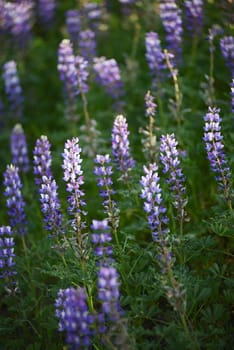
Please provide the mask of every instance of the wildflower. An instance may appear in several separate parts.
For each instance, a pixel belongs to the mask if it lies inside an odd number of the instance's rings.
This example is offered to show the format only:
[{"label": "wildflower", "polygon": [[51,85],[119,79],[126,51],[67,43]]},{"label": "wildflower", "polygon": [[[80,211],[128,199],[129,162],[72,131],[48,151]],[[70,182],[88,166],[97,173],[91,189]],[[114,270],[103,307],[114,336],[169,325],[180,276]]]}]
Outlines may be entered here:
[{"label": "wildflower", "polygon": [[182,26],[181,11],[178,7],[175,1],[176,0],[164,0],[164,1],[160,3],[160,16],[164,27],[166,32],[167,49],[174,54],[176,62],[180,61],[181,55],[182,34],[183,32]]},{"label": "wildflower", "polygon": [[102,4],[98,3],[90,2],[86,2],[88,3],[85,3],[82,9],[82,13],[84,21],[84,27],[87,27],[96,32],[99,28],[104,14],[104,7]]},{"label": "wildflower", "polygon": [[145,113],[147,117],[153,117],[155,116],[155,112],[157,105],[154,101],[154,97],[152,96],[150,91],[148,91],[145,96],[145,104],[146,108]]},{"label": "wildflower", "polygon": [[203,4],[204,6],[203,0],[186,0],[184,4],[185,5],[186,21],[186,27],[190,33],[194,36],[199,34],[201,32],[201,28],[203,24]]},{"label": "wildflower", "polygon": [[19,175],[19,170],[16,166],[12,165],[8,165],[4,174],[4,180],[3,185],[4,183],[5,189],[4,194],[7,199],[8,214],[10,218],[10,224],[13,230],[14,230],[21,235],[25,235],[26,231],[26,215],[24,210],[25,204],[21,191],[22,185]]},{"label": "wildflower", "polygon": [[22,128],[21,124],[16,124],[11,134],[11,147],[12,159],[12,163],[19,168],[22,172],[27,173],[30,168],[26,140],[23,128]]},{"label": "wildflower", "polygon": [[47,27],[50,27],[53,23],[54,18],[55,14],[56,4],[56,0],[39,0],[38,7],[38,12],[41,23]]},{"label": "wildflower", "polygon": [[234,76],[234,37],[232,36],[226,36],[220,39],[220,45],[222,54],[225,60],[227,66],[230,70],[233,78]]},{"label": "wildflower", "polygon": [[174,199],[173,206],[178,210],[177,219],[181,222],[185,219],[186,215],[185,207],[187,203],[187,199],[185,198],[185,194],[186,190],[184,184],[185,179],[180,166],[179,153],[177,149],[178,142],[176,140],[174,134],[162,135],[161,139],[160,150],[160,159],[163,166],[163,172],[168,175],[167,182],[170,186],[170,188],[173,194]]},{"label": "wildflower", "polygon": [[97,56],[96,53],[96,45],[95,34],[93,31],[89,30],[84,30],[86,31],[81,31],[79,35],[79,43],[78,41],[79,52],[82,57],[90,63],[92,63],[94,57]]},{"label": "wildflower", "polygon": [[128,178],[128,172],[135,166],[135,162],[131,156],[130,155],[129,139],[128,138],[129,135],[128,126],[126,119],[123,115],[118,115],[115,119],[112,131],[112,151],[117,168],[121,171],[122,175],[122,176],[126,181]]},{"label": "wildflower", "polygon": [[231,89],[230,94],[231,92],[231,99],[232,113],[234,113],[234,79],[232,79],[231,85]]},{"label": "wildflower", "polygon": [[10,105],[10,108],[13,114],[16,118],[18,118],[22,117],[22,104],[23,100],[22,91],[18,75],[17,66],[15,61],[9,61],[3,65],[3,78],[4,80],[6,93],[8,97]]},{"label": "wildflower", "polygon": [[69,34],[70,40],[74,43],[72,44],[76,44],[78,40],[80,31],[81,29],[81,22],[80,13],[78,10],[72,9],[66,11],[66,24],[67,30]]},{"label": "wildflower", "polygon": [[15,277],[17,273],[15,269],[15,263],[14,259],[15,255],[14,250],[14,244],[15,246],[14,238],[12,235],[12,231],[10,226],[1,226],[0,229],[0,278],[4,279],[7,288],[10,288],[16,284]]},{"label": "wildflower", "polygon": [[208,160],[209,160],[212,171],[216,174],[215,178],[218,184],[219,189],[224,191],[224,195],[227,201],[230,203],[231,187],[231,172],[225,155],[223,142],[222,144],[223,137],[221,133],[221,128],[220,123],[222,120],[219,114],[220,110],[216,108],[209,107],[208,112],[204,117],[205,124],[204,129],[204,135],[203,139],[205,142],[205,146]]},{"label": "wildflower", "polygon": [[113,251],[111,246],[109,245],[112,240],[112,238],[110,232],[110,228],[108,224],[108,219],[103,219],[105,220],[93,220],[92,223],[91,228],[94,232],[92,235],[92,242],[95,246],[94,253],[97,257],[102,257],[103,260],[106,261],[106,258],[110,258],[110,256],[112,256]]},{"label": "wildflower", "polygon": [[90,313],[88,309],[87,302],[87,297],[84,288],[76,289],[72,287],[63,290],[58,291],[58,296],[55,303],[56,311],[56,316],[59,320],[59,331],[66,331],[66,341],[68,345],[70,350],[75,349],[88,349],[91,345],[92,325],[94,321],[93,317]]},{"label": "wildflower", "polygon": [[88,91],[87,79],[89,74],[87,69],[88,67],[88,61],[86,61],[83,57],[79,56],[76,56],[75,58],[75,62],[77,71],[78,89],[79,89],[78,92],[83,93],[87,93]]},{"label": "wildflower", "polygon": [[165,68],[164,57],[164,55],[161,48],[161,43],[158,34],[155,32],[149,32],[147,33],[146,34],[145,40],[146,52],[146,57],[153,79],[153,81],[157,86],[160,81],[161,76],[162,78],[162,72]]},{"label": "wildflower", "polygon": [[37,139],[35,147],[33,153],[34,154],[33,159],[33,163],[34,165],[33,170],[35,177],[35,181],[36,185],[40,186],[42,183],[42,177],[45,176],[48,178],[52,176],[51,165],[52,161],[51,154],[51,145],[47,137],[47,136],[42,135],[39,139]]}]

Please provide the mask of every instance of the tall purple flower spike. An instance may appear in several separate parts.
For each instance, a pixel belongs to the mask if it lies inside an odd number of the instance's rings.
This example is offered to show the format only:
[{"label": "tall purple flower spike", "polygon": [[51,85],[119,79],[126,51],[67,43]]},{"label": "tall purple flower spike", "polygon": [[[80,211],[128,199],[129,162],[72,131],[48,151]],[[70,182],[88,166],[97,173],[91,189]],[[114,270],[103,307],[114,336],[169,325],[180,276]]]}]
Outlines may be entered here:
[{"label": "tall purple flower spike", "polygon": [[15,265],[14,256],[15,258],[14,248],[15,242],[14,244],[14,239],[11,228],[10,226],[1,226],[0,229],[0,278],[4,280],[5,285],[8,289],[16,285],[16,282],[15,277],[17,273],[15,269]]},{"label": "tall purple flower spike", "polygon": [[56,5],[56,0],[39,0],[38,5],[38,10],[39,18],[41,22],[46,28],[50,28],[53,25],[55,16]]},{"label": "tall purple flower spike", "polygon": [[109,243],[113,240],[112,239],[110,231],[110,227],[107,219],[103,219],[105,220],[93,220],[92,222],[91,229],[92,229],[94,233],[92,235],[92,242],[95,248],[94,249],[94,254],[98,257],[102,259],[102,263],[111,262],[110,258],[112,255],[113,251],[112,247]]},{"label": "tall purple flower spike", "polygon": [[42,183],[42,177],[45,176],[48,178],[52,176],[51,165],[52,161],[51,152],[51,145],[47,137],[47,136],[42,135],[41,137],[37,139],[35,147],[33,153],[33,170],[35,178],[35,182],[38,186],[39,188]]},{"label": "tall purple flower spike", "polygon": [[29,171],[30,167],[30,165],[27,146],[26,139],[23,128],[22,128],[21,124],[16,124],[11,134],[11,145],[12,163],[19,168],[19,170],[25,173]]},{"label": "tall purple flower spike", "polygon": [[79,52],[80,56],[81,56],[90,63],[92,63],[93,59],[93,58],[97,56],[96,51],[96,45],[95,32],[94,32],[90,30],[84,30],[86,31],[81,31],[79,34],[79,39],[78,44]]},{"label": "tall purple flower spike", "polygon": [[69,34],[70,39],[73,43],[75,46],[77,43],[79,38],[79,34],[81,30],[81,15],[79,11],[75,9],[71,9],[66,11],[66,24],[67,30]]},{"label": "tall purple flower spike", "polygon": [[220,39],[220,45],[222,54],[225,60],[227,66],[230,70],[233,78],[234,76],[234,37],[232,36],[226,36]]},{"label": "tall purple flower spike", "polygon": [[184,2],[186,18],[185,19],[186,23],[186,27],[189,32],[192,36],[198,35],[201,31],[201,30],[203,23],[203,11],[204,1],[202,0],[187,0]]},{"label": "tall purple flower spike", "polygon": [[149,32],[147,33],[146,34],[145,40],[146,52],[146,57],[150,70],[153,79],[153,83],[157,86],[159,83],[162,77],[162,71],[166,68],[165,63],[165,59],[164,54],[161,48],[161,43],[159,37],[159,35],[155,32]]}]

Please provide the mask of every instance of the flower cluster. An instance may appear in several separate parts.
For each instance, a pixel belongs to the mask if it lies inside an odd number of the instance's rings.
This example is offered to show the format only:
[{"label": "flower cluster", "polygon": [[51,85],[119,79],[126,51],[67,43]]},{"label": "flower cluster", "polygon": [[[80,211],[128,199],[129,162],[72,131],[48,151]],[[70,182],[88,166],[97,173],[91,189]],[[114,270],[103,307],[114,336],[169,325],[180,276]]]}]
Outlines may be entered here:
[{"label": "flower cluster", "polygon": [[22,115],[22,104],[23,100],[22,91],[18,75],[17,66],[15,61],[9,61],[3,65],[3,78],[4,80],[6,93],[8,97],[10,105],[10,109],[12,110],[13,114],[16,118],[20,118]]},{"label": "flower cluster", "polygon": [[223,137],[221,133],[221,128],[220,123],[222,119],[219,114],[220,110],[216,108],[209,107],[208,112],[204,117],[205,124],[204,129],[204,135],[203,139],[205,142],[205,146],[208,160],[209,160],[212,171],[216,174],[216,179],[218,183],[220,189],[224,191],[225,198],[229,201],[231,188],[230,184],[231,176],[231,172],[225,155],[223,142],[222,144]]},{"label": "flower cluster", "polygon": [[126,180],[128,179],[128,172],[135,166],[135,162],[131,156],[130,153],[130,149],[128,135],[129,137],[128,125],[126,119],[123,115],[119,115],[115,118],[112,133],[112,151],[115,163],[116,163],[117,167],[122,173],[122,177]]},{"label": "flower cluster", "polygon": [[16,276],[14,257],[15,257],[14,248],[15,243],[14,242],[14,238],[12,235],[12,231],[10,226],[1,226],[0,229],[0,278],[4,279],[5,283],[8,288],[11,287],[16,284],[15,279],[15,274]]},{"label": "flower cluster", "polygon": [[93,59],[96,55],[96,43],[95,34],[93,31],[89,30],[84,30],[86,31],[81,31],[79,34],[79,40],[78,44],[79,50],[79,54],[86,60],[90,63],[92,63]]},{"label": "flower cluster", "polygon": [[66,24],[67,30],[69,34],[70,39],[73,43],[75,45],[78,41],[79,35],[81,28],[81,24],[80,13],[79,11],[75,9],[70,9],[72,10],[67,10],[66,15]]},{"label": "flower cluster", "polygon": [[186,26],[190,33],[194,36],[199,34],[201,30],[203,23],[203,4],[204,6],[203,0],[186,0],[184,4],[185,8],[186,16]]},{"label": "flower cluster", "polygon": [[24,210],[25,204],[21,191],[22,185],[19,175],[19,169],[13,165],[8,165],[6,170],[4,174],[4,182],[5,189],[4,194],[7,199],[8,214],[10,218],[10,224],[13,230],[23,236],[26,232],[26,215]]},{"label": "flower cluster", "polygon": [[157,86],[159,82],[162,75],[162,70],[166,69],[165,68],[165,64],[164,53],[163,54],[161,47],[161,43],[158,34],[155,32],[149,32],[147,33],[146,34],[145,40],[146,52],[146,57],[155,85]]},{"label": "flower cluster", "polygon": [[226,36],[221,39],[220,40],[220,45],[222,53],[223,56],[226,62],[227,67],[230,69],[233,78],[234,76],[234,37],[232,36]]},{"label": "flower cluster", "polygon": [[30,168],[28,154],[27,145],[25,136],[24,131],[21,125],[20,124],[16,124],[11,134],[11,147],[12,159],[12,163],[19,168],[22,172],[26,173],[29,169]]},{"label": "flower cluster", "polygon": [[87,79],[89,74],[87,69],[88,67],[88,61],[84,59],[84,58],[80,56],[76,56],[75,58],[75,62],[77,71],[78,87],[80,93],[87,93],[88,91]]},{"label": "flower cluster", "polygon": [[167,46],[168,50],[173,53],[177,62],[179,62],[181,57],[181,51],[182,35],[183,31],[182,26],[181,11],[178,7],[175,1],[176,0],[165,0],[160,3],[160,16],[166,32],[166,36]]},{"label": "flower cluster", "polygon": [[99,3],[91,2],[86,2],[83,7],[82,9],[82,13],[84,21],[84,27],[87,27],[92,29],[93,31],[97,32],[98,28],[99,29],[104,13],[104,5]]},{"label": "flower cluster", "polygon": [[82,216],[87,215],[83,208],[86,204],[83,199],[84,193],[81,189],[81,187],[84,183],[83,176],[83,172],[81,168],[82,159],[80,155],[81,149],[79,146],[79,138],[74,138],[71,140],[67,140],[65,144],[64,153],[62,154],[63,158],[63,163],[62,167],[64,171],[64,176],[63,178],[67,184],[67,192],[70,193],[68,198],[69,206],[68,210],[70,214],[74,216],[74,218],[71,223],[73,228],[80,233],[85,226],[85,224],[82,220]]},{"label": "flower cluster", "polygon": [[185,198],[185,194],[186,190],[184,186],[185,179],[180,166],[179,153],[177,149],[178,142],[176,140],[174,134],[162,135],[161,139],[160,150],[160,159],[163,166],[163,173],[168,174],[167,182],[170,186],[174,199],[173,203],[174,207],[178,210],[177,218],[181,221],[185,220],[186,214],[185,207],[187,203],[187,199]]},{"label": "flower cluster", "polygon": [[84,289],[82,288],[76,289],[72,287],[63,290],[59,290],[57,299],[55,303],[56,311],[56,316],[59,320],[59,331],[66,331],[66,341],[68,345],[70,350],[75,349],[88,349],[91,345],[92,325],[94,321],[93,316],[89,312],[87,304],[87,297]]},{"label": "flower cluster", "polygon": [[105,220],[93,220],[92,223],[91,228],[94,232],[92,235],[92,242],[95,246],[94,253],[97,257],[101,257],[104,262],[103,262],[105,265],[107,260],[108,262],[113,253],[112,246],[109,245],[112,240],[112,238],[110,232],[110,228],[108,224],[108,219],[103,219]]},{"label": "flower cluster", "polygon": [[52,176],[51,167],[52,159],[50,150],[51,146],[47,136],[42,135],[39,139],[37,139],[35,147],[33,153],[34,154],[33,159],[33,163],[34,165],[33,170],[35,177],[35,181],[36,185],[40,186],[42,183],[42,177],[45,176],[48,178]]},{"label": "flower cluster", "polygon": [[155,116],[155,112],[157,105],[154,101],[154,97],[152,96],[150,91],[148,91],[145,96],[145,104],[146,110],[145,108],[145,113],[147,117],[153,117]]},{"label": "flower cluster", "polygon": [[55,14],[56,4],[56,0],[39,0],[38,7],[38,12],[41,23],[47,27],[50,27],[53,23],[54,18]]}]

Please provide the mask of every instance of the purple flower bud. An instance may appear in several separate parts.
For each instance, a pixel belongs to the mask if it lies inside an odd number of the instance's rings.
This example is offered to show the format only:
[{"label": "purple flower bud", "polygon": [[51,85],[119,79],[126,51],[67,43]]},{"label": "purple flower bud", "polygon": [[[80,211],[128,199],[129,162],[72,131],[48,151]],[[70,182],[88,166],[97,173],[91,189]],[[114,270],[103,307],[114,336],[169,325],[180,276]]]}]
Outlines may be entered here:
[{"label": "purple flower bud", "polygon": [[15,270],[15,265],[14,256],[15,258],[14,247],[15,243],[14,242],[14,238],[12,235],[12,231],[10,226],[1,226],[0,229],[0,278],[4,279],[5,283],[8,288],[16,284],[15,277],[17,273]]},{"label": "purple flower bud", "polygon": [[145,41],[146,51],[146,57],[155,85],[157,85],[160,80],[162,76],[162,71],[166,68],[165,64],[164,53],[163,54],[161,47],[161,43],[158,34],[154,32],[148,32],[150,33],[146,33]]},{"label": "purple flower bud", "polygon": [[198,35],[201,31],[201,30],[203,23],[203,0],[186,0],[184,4],[185,8],[186,18],[186,26],[189,32],[192,36]]},{"label": "purple flower bud", "polygon": [[226,62],[227,67],[230,69],[233,78],[234,76],[234,37],[232,36],[226,36],[221,39],[220,40],[220,45],[222,53],[223,56]]},{"label": "purple flower bud", "polygon": [[22,185],[19,175],[19,169],[13,165],[8,165],[5,173],[4,174],[4,180],[3,185],[4,183],[5,189],[4,194],[7,200],[8,214],[10,218],[10,224],[13,230],[23,236],[26,232],[26,217],[24,209],[25,207],[25,203],[23,199],[21,191]]},{"label": "purple flower bud", "polygon": [[58,297],[55,302],[56,312],[56,316],[59,320],[59,331],[66,331],[66,341],[69,346],[69,349],[88,349],[91,345],[92,325],[94,322],[94,318],[90,313],[88,309],[87,302],[87,297],[84,289],[82,288],[76,289],[72,287],[63,290],[58,291]]},{"label": "purple flower bud", "polygon": [[19,80],[16,63],[15,61],[10,61],[6,63],[5,63],[3,67],[4,72],[3,73],[3,77],[5,84],[5,89],[9,100],[10,108],[13,114],[16,118],[18,118],[22,117],[22,101],[23,103],[22,91]]},{"label": "purple flower bud", "polygon": [[123,115],[118,115],[115,119],[112,131],[112,151],[114,158],[115,164],[116,162],[117,167],[122,173],[123,178],[127,180],[129,176],[128,177],[128,172],[135,166],[135,162],[131,156],[130,155],[129,139],[128,138],[129,135],[128,126],[126,119]]},{"label": "purple flower bud", "polygon": [[97,56],[96,51],[96,45],[95,34],[94,32],[90,30],[85,30],[87,31],[81,31],[79,34],[79,43],[78,41],[79,52],[82,57],[90,63],[92,63],[93,59],[93,58]]},{"label": "purple flower bud", "polygon": [[81,24],[80,13],[79,11],[74,9],[75,10],[71,9],[66,12],[66,24],[70,39],[73,43],[73,44],[77,43],[79,36],[79,35],[81,28]]},{"label": "purple flower bud", "polygon": [[37,139],[35,147],[33,153],[34,154],[33,159],[33,163],[34,165],[33,170],[35,177],[35,181],[36,185],[40,186],[42,183],[42,177],[45,176],[48,178],[52,176],[51,167],[52,160],[51,156],[51,152],[50,150],[51,146],[47,136],[42,135],[39,139]]},{"label": "purple flower bud", "polygon": [[19,170],[25,173],[30,169],[26,140],[23,128],[20,124],[16,124],[14,128],[11,135],[11,147],[12,159],[12,163],[19,168]]},{"label": "purple flower bud", "polygon": [[54,20],[56,5],[56,0],[39,0],[38,6],[38,10],[39,18],[42,24],[48,28],[48,27],[52,26]]}]

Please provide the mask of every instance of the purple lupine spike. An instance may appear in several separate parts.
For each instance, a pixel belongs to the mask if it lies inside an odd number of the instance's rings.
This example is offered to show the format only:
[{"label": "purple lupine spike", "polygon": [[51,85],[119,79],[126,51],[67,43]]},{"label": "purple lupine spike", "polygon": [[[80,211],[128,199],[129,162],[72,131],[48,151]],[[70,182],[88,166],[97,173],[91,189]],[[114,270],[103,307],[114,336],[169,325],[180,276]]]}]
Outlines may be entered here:
[{"label": "purple lupine spike", "polygon": [[16,124],[11,134],[11,147],[12,159],[12,163],[19,168],[19,170],[25,173],[30,169],[30,164],[28,156],[28,152],[26,140],[23,128],[22,128],[21,124]]},{"label": "purple lupine spike", "polygon": [[79,34],[79,39],[78,44],[79,52],[82,57],[90,63],[88,64],[92,63],[93,59],[93,58],[97,56],[96,51],[96,42],[95,35],[94,31],[88,30],[84,30],[86,31],[81,31]]},{"label": "purple lupine spike", "polygon": [[128,125],[126,119],[123,115],[119,115],[115,118],[112,133],[112,151],[115,163],[116,163],[117,167],[122,173],[122,174],[123,179],[127,180],[129,177],[128,172],[135,166],[135,162],[133,158],[131,157],[130,153],[130,149],[128,135],[129,137]]},{"label": "purple lupine spike", "polygon": [[42,210],[43,216],[44,228],[52,234],[48,237],[54,237],[64,232],[62,225],[62,216],[60,208],[60,204],[57,191],[58,187],[55,180],[52,177],[42,176],[42,181],[39,192],[40,194],[41,212]]},{"label": "purple lupine spike", "polygon": [[76,118],[75,114],[76,108],[76,98],[79,92],[78,87],[78,80],[76,63],[76,59],[73,51],[73,47],[71,41],[65,38],[60,44],[58,52],[58,69],[60,76],[60,78],[63,83],[65,96],[67,101],[67,118],[71,120],[75,120]]},{"label": "purple lupine spike", "polygon": [[162,193],[161,187],[159,183],[158,167],[155,163],[151,163],[148,168],[145,165],[143,168],[145,175],[146,176],[142,176],[140,183],[142,187],[141,194],[141,198],[145,199],[144,204],[144,210],[147,214],[148,223],[151,230],[154,241],[162,242],[164,238],[169,232],[168,223],[168,219],[166,215],[166,209],[163,204]]},{"label": "purple lupine spike", "polygon": [[87,304],[87,296],[83,287],[78,289],[71,287],[64,290],[60,290],[58,293],[58,296],[55,303],[56,311],[56,316],[59,320],[59,331],[66,331],[66,341],[70,349],[79,350],[87,349],[91,347],[91,338],[93,333],[92,326],[94,322],[94,316],[89,312]]},{"label": "purple lupine spike", "polygon": [[187,198],[185,197],[186,189],[184,185],[185,179],[180,164],[179,153],[177,149],[178,142],[176,140],[174,134],[162,135],[161,139],[160,150],[160,159],[163,166],[163,173],[168,174],[167,183],[169,184],[174,198],[173,205],[178,211],[177,215],[177,219],[182,223],[185,219],[187,214],[185,210],[185,207],[187,203]]},{"label": "purple lupine spike", "polygon": [[84,27],[86,27],[90,28],[94,31],[97,32],[100,26],[104,13],[104,6],[101,4],[96,3],[92,2],[89,2],[85,3],[82,9],[82,13],[84,21]]},{"label": "purple lupine spike", "polygon": [[15,265],[14,256],[15,258],[14,247],[15,243],[14,242],[14,238],[12,234],[12,231],[10,226],[1,226],[0,229],[0,279],[4,279],[5,285],[8,289],[16,285],[16,282],[15,277],[17,273],[15,269]]},{"label": "purple lupine spike", "polygon": [[9,100],[10,108],[15,118],[19,118],[22,117],[22,104],[23,100],[22,91],[18,75],[17,66],[15,61],[10,61],[6,63],[5,63],[3,67],[3,77],[5,85],[5,90]]},{"label": "purple lupine spike", "polygon": [[193,36],[200,34],[203,23],[203,9],[204,1],[202,0],[186,0],[184,4],[185,8],[186,18],[186,27],[190,34]]},{"label": "purple lupine spike", "polygon": [[111,198],[115,192],[112,188],[113,182],[111,176],[113,173],[112,166],[110,165],[111,159],[108,153],[105,155],[97,155],[94,161],[96,165],[94,169],[94,173],[97,177],[97,185],[102,188],[99,192],[101,197],[103,198],[103,203],[105,212],[108,216],[109,221],[111,225],[114,230],[118,228],[119,222],[119,211],[117,207],[116,202]]},{"label": "purple lupine spike", "polygon": [[232,113],[234,113],[234,79],[232,79],[231,86],[230,85],[231,89],[230,91],[231,97],[231,103]]},{"label": "purple lupine spike", "polygon": [[111,234],[110,232],[110,228],[108,224],[108,219],[103,219],[105,220],[93,220],[92,222],[91,229],[92,229],[94,233],[92,235],[92,242],[95,246],[94,250],[94,254],[98,257],[101,257],[105,263],[107,258],[110,262],[110,260],[109,260],[112,255],[113,251],[112,246],[111,248],[110,243],[112,240]]},{"label": "purple lupine spike", "polygon": [[220,39],[220,45],[222,53],[223,56],[226,62],[227,67],[230,69],[233,78],[234,76],[234,37],[232,36],[226,36]]},{"label": "purple lupine spike", "polygon": [[49,179],[52,175],[51,166],[52,161],[51,152],[51,145],[47,137],[47,136],[42,135],[39,139],[37,139],[35,147],[33,153],[33,170],[35,178],[35,182],[38,186],[39,188],[42,183],[42,177],[45,176]]},{"label": "purple lupine spike", "polygon": [[145,108],[145,113],[147,117],[153,117],[155,116],[155,112],[157,107],[157,105],[154,101],[154,97],[152,95],[150,91],[148,91],[145,96],[145,104],[146,110]]},{"label": "purple lupine spike", "polygon": [[88,72],[88,61],[84,59],[84,58],[80,56],[76,56],[75,59],[76,67],[77,71],[78,87],[80,93],[87,93],[89,88],[88,89],[87,81],[89,73]]},{"label": "purple lupine spike", "polygon": [[105,57],[101,57],[99,58],[95,58],[94,61],[94,70],[96,74],[97,80],[100,85],[103,86],[106,91],[111,97],[115,99],[116,103],[116,104],[121,103],[120,99],[123,94],[123,83],[121,77],[119,68],[117,63],[115,59],[106,59]]},{"label": "purple lupine spike", "polygon": [[205,124],[204,129],[204,135],[203,139],[205,142],[207,155],[212,171],[216,174],[215,178],[218,184],[220,190],[224,191],[224,195],[228,203],[230,203],[231,189],[231,173],[226,156],[224,150],[224,146],[222,142],[223,138],[220,124],[222,120],[219,114],[220,110],[216,108],[209,107],[208,112],[204,117]]},{"label": "purple lupine spike", "polygon": [[82,246],[82,241],[81,232],[86,226],[83,216],[87,215],[83,208],[86,204],[83,198],[85,194],[81,188],[84,183],[83,174],[81,167],[82,160],[80,155],[81,151],[78,138],[72,138],[72,140],[67,140],[65,144],[64,153],[62,153],[63,159],[63,163],[62,167],[64,171],[64,175],[63,179],[67,184],[67,192],[70,194],[68,198],[69,207],[68,208],[69,213],[74,217],[71,222],[72,227],[78,234],[78,238],[80,246]]},{"label": "purple lupine spike", "polygon": [[51,27],[53,25],[54,21],[56,6],[56,0],[39,0],[38,5],[38,12],[39,18],[42,24],[47,28]]},{"label": "purple lupine spike", "polygon": [[26,231],[26,224],[27,224],[25,211],[24,210],[25,206],[25,202],[22,195],[21,191],[22,185],[19,174],[19,169],[12,164],[8,165],[4,174],[4,180],[3,185],[4,183],[5,189],[4,194],[6,198],[6,203],[8,210],[8,214],[10,218],[10,225],[14,231],[21,235],[25,235]]},{"label": "purple lupine spike", "polygon": [[157,86],[160,81],[162,77],[162,71],[166,68],[165,63],[164,52],[163,54],[161,47],[161,43],[158,34],[155,32],[147,32],[145,38],[146,53],[146,57],[153,79],[153,83]]},{"label": "purple lupine spike", "polygon": [[20,48],[24,48],[29,42],[32,36],[33,15],[34,5],[32,1],[29,0],[25,1],[21,1],[17,3],[6,2],[4,7],[5,13],[6,27],[8,31],[11,35],[13,39],[17,44]]},{"label": "purple lupine spike", "polygon": [[178,7],[175,1],[176,0],[165,0],[160,3],[160,17],[164,26],[166,34],[167,49],[174,54],[176,62],[180,62],[181,57],[181,53],[182,35],[183,31],[182,26],[181,11]]},{"label": "purple lupine spike", "polygon": [[78,40],[80,31],[81,31],[81,22],[80,13],[78,10],[74,9],[71,9],[66,11],[66,24],[67,30],[69,34],[70,40],[74,43],[72,44],[76,44]]}]

